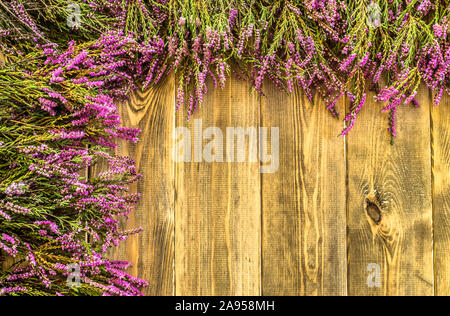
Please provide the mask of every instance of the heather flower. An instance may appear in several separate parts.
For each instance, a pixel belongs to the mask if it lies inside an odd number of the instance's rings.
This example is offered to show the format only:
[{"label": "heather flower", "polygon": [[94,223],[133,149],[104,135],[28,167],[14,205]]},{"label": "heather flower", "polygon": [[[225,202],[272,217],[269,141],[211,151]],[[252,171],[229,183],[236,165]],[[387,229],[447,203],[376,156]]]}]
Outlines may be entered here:
[{"label": "heather flower", "polygon": [[[0,189],[0,227],[3,234],[0,238],[0,248],[11,256],[21,256],[25,263],[21,269],[10,272],[0,285],[3,294],[22,293],[57,293],[67,295],[73,294],[70,289],[65,289],[66,272],[47,266],[56,258],[61,258],[60,266],[73,262],[81,262],[94,250],[104,251],[130,236],[134,231],[122,233],[119,229],[119,221],[116,217],[129,214],[138,201],[138,197],[128,197],[126,186],[140,179],[133,161],[114,156],[97,155],[98,150],[102,147],[95,144],[106,138],[112,143],[116,137],[137,142],[139,130],[120,127],[121,122],[111,96],[99,93],[97,81],[113,83],[116,69],[103,68],[101,57],[96,61],[90,49],[81,49],[71,44],[67,50],[56,57],[35,59],[40,67],[24,64],[29,69],[22,75],[18,69],[0,69],[0,81],[5,88],[1,93],[18,96],[9,106],[9,110],[0,113],[15,113],[17,120],[28,120],[33,117],[42,122],[43,128],[36,129],[30,124],[23,127],[20,132],[20,137],[27,139],[26,146],[16,146],[13,142],[17,137],[15,124],[10,120],[4,120],[3,134],[8,140],[2,145],[8,148],[8,155],[26,162],[21,168],[28,170],[19,181],[12,182]],[[82,269],[83,277],[101,279],[109,286],[114,285],[118,293],[125,295],[140,295],[140,288],[147,283],[125,274],[119,266],[102,259],[101,263]],[[92,177],[90,183],[82,175],[85,170],[101,160],[108,160],[111,167],[111,177]],[[84,74],[94,68],[99,72],[102,80],[72,81],[79,73]],[[30,278],[37,288],[16,291],[8,289],[23,284]],[[88,246],[84,241],[86,234],[93,235],[95,242]],[[89,290],[104,294],[103,286],[93,286]],[[48,79],[64,75],[68,80],[63,82]],[[31,93],[26,88],[31,83],[40,88]],[[55,214],[63,214],[65,220],[53,220]],[[77,213],[81,205],[90,212]],[[68,65],[71,70],[64,73],[62,69]],[[33,196],[34,203],[30,204],[28,196]],[[82,203],[82,199],[90,199],[91,203]],[[113,280],[120,276],[124,280],[119,282]],[[4,226],[5,220],[15,225]],[[78,126],[83,128],[68,128]]]},{"label": "heather flower", "polygon": [[15,182],[10,185],[4,190],[4,193],[10,197],[18,196],[23,195],[27,192],[28,188],[28,186],[26,183],[22,182]]}]

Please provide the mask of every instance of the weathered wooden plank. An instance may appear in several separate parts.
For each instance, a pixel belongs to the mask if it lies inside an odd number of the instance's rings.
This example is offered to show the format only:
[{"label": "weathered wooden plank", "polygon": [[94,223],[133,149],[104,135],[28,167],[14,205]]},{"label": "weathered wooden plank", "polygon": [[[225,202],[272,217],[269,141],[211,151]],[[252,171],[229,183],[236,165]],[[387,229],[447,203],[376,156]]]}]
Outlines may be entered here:
[{"label": "weathered wooden plank", "polygon": [[443,296],[450,296],[450,180],[450,101],[450,97],[446,95],[443,98],[439,107],[432,107],[433,166],[434,204],[434,232],[435,254],[435,273],[436,295]]},{"label": "weathered wooden plank", "polygon": [[[259,163],[251,163],[248,158],[243,162],[218,162],[220,158],[212,163],[205,161],[205,157],[196,154],[192,144],[192,162],[181,162],[176,164],[176,199],[175,203],[176,217],[176,254],[175,259],[176,295],[260,295],[260,235],[261,231],[260,182]],[[208,94],[203,105],[187,123],[184,110],[177,114],[177,126],[189,128],[193,143],[202,139],[200,133],[195,133],[195,125],[203,124],[201,130],[207,132],[206,128],[217,127],[222,131],[224,148],[226,143],[226,127],[259,127],[260,111],[259,97],[255,94],[251,95],[249,86],[233,78],[228,81],[225,89],[215,89],[210,85]],[[181,152],[180,141],[187,138],[179,137],[175,146]],[[216,144],[214,152],[220,156],[220,144]],[[213,137],[202,141],[203,147],[211,141]],[[228,161],[225,148],[223,152],[223,160]],[[214,138],[219,141],[217,134]]]},{"label": "weathered wooden plank", "polygon": [[174,128],[175,110],[174,97],[175,99],[174,78],[171,76],[158,86],[143,92],[136,92],[132,94],[130,101],[120,107],[120,112],[124,126],[138,128],[142,130],[139,144],[133,144],[123,141],[119,143],[118,154],[131,157],[136,160],[138,170],[144,176],[141,181],[132,186],[131,190],[142,194],[142,200],[136,209],[130,216],[130,221],[122,223],[122,230],[142,227],[145,231],[137,236],[132,236],[113,251],[112,257],[117,260],[123,260],[130,261],[133,265],[128,272],[149,282],[149,287],[143,292],[147,295],[168,296],[174,294],[173,280],[174,250],[174,164],[171,154],[171,149],[173,145],[172,133]]},{"label": "weathered wooden plank", "polygon": [[387,116],[379,115],[383,105],[370,100],[361,112],[355,127],[348,137],[348,184],[349,238],[349,275],[348,282],[350,295],[380,295],[399,296],[434,295],[433,258],[432,224],[431,173],[431,154],[429,100],[427,91],[422,88],[419,99],[421,107],[415,109],[410,105],[402,105],[398,112],[398,133],[394,146],[390,145],[390,137],[387,131]]},{"label": "weathered wooden plank", "polygon": [[346,236],[345,146],[344,138],[337,136],[342,128],[342,121],[334,118],[326,109],[323,101],[318,96],[311,103],[299,88],[290,96],[280,91],[272,85],[267,85],[267,97],[263,97],[262,108],[262,126],[280,127],[280,166],[277,173],[263,174],[262,181],[263,227],[263,295],[346,295],[347,290],[346,277],[347,269]]},{"label": "weathered wooden plank", "polygon": [[6,268],[5,263],[6,259],[6,255],[4,254],[3,250],[0,250],[0,271],[4,271]]},{"label": "weathered wooden plank", "polygon": [[6,271],[13,265],[18,261],[14,259],[14,258],[8,255],[7,255],[3,252],[0,256],[0,271]]}]

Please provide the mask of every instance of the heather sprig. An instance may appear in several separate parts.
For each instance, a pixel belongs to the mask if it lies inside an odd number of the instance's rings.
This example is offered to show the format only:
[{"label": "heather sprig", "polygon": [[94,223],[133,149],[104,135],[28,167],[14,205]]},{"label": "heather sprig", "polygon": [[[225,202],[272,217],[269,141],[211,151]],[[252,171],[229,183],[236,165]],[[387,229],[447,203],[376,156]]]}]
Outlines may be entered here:
[{"label": "heather sprig", "polygon": [[[343,0],[280,0],[272,1],[254,0],[210,1],[182,0],[133,0],[81,1],[72,1],[82,7],[83,17],[92,17],[90,22],[84,21],[85,32],[77,32],[71,37],[83,41],[102,33],[101,39],[114,33],[126,41],[134,41],[134,48],[128,52],[128,58],[120,67],[128,88],[147,87],[158,84],[168,73],[175,72],[177,80],[177,108],[185,108],[189,119],[201,104],[207,91],[207,80],[213,80],[215,87],[224,87],[228,73],[232,73],[242,79],[250,81],[256,90],[263,93],[263,83],[267,78],[281,89],[292,92],[294,85],[299,85],[311,99],[314,93],[320,93],[333,115],[338,116],[335,105],[345,95],[350,101],[349,111],[356,120],[356,110],[368,90],[380,91],[399,84],[406,89],[406,94],[399,92],[403,101],[415,103],[414,97],[421,82],[426,84],[435,93],[435,103],[438,104],[444,92],[448,92],[448,62],[449,1],[411,0],[392,1],[378,0],[351,1]],[[48,7],[50,2],[57,8],[48,20],[54,24],[67,4],[63,0],[43,1]],[[30,34],[45,21],[30,14],[30,19],[25,19]],[[59,28],[60,32],[51,39],[66,46],[67,29]],[[401,83],[404,73],[410,73],[415,82]],[[88,27],[104,32],[86,31]],[[377,100],[391,102],[378,95]]]},{"label": "heather sprig", "polygon": [[[100,294],[136,295],[145,282],[133,278],[124,273],[124,265],[115,263],[101,257],[110,248],[140,230],[122,232],[119,228],[119,219],[128,215],[139,200],[139,196],[128,192],[128,185],[140,178],[132,159],[109,154],[107,149],[116,147],[114,140],[120,138],[136,142],[139,131],[122,127],[115,103],[107,93],[105,85],[114,87],[121,78],[104,60],[104,48],[100,43],[78,46],[70,42],[66,52],[47,47],[23,57],[11,58],[12,63],[0,71],[0,191],[0,251],[19,260],[19,265],[11,268],[0,277],[0,294],[76,294],[73,290],[64,285],[68,274],[61,273],[69,263],[79,263],[83,269],[85,260],[95,260],[96,264],[83,270],[83,287],[77,294]],[[108,171],[86,177],[87,170],[100,162],[105,162],[109,167]]]},{"label": "heather sprig", "polygon": [[[144,80],[144,87],[157,83],[164,74],[174,71],[178,80],[177,89],[177,107],[186,106],[189,118],[201,103],[207,90],[206,80],[211,79],[217,87],[224,87],[226,75],[232,72],[252,83],[256,90],[263,93],[263,81],[268,78],[281,89],[292,92],[294,85],[299,85],[311,99],[317,91],[327,102],[327,107],[334,115],[338,115],[335,106],[340,98],[347,96],[350,101],[349,112],[346,121],[354,125],[358,113],[364,108],[367,90],[382,91],[397,86],[402,102],[417,104],[415,98],[419,84],[423,82],[436,93],[435,102],[438,105],[444,91],[448,91],[448,25],[449,5],[448,1],[409,0],[405,1],[318,1],[225,1],[147,1],[147,12],[159,12],[150,20],[158,22],[152,39],[165,42],[165,47],[161,53],[153,57],[143,72],[147,74]],[[377,99],[384,102],[393,102],[380,94]],[[132,33],[138,39],[139,30],[135,28]],[[393,135],[396,128],[391,125],[390,129]],[[351,129],[345,129],[342,134],[347,134]]]},{"label": "heather sprig", "polygon": [[[88,41],[96,39],[103,32],[108,30],[117,23],[117,18],[113,15],[113,11],[109,9],[109,1],[95,0],[42,0],[36,1],[16,0],[12,0],[8,2],[2,1],[0,5],[0,36],[2,44],[2,49],[18,49],[10,46],[18,46],[24,50],[33,42],[56,43],[64,45],[71,40]],[[78,6],[80,11],[79,19],[79,23],[71,24],[67,22],[75,12],[72,7],[74,5]]]}]

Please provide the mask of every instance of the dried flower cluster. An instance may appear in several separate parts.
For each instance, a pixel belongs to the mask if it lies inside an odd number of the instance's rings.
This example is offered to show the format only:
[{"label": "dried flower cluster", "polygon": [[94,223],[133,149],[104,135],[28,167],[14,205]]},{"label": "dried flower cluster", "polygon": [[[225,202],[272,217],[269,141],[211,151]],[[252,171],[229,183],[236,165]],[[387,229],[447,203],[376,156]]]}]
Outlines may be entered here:
[{"label": "dried flower cluster", "polygon": [[[0,49],[7,61],[0,73],[0,171],[0,250],[14,256],[21,256],[23,265],[0,277],[1,293],[50,293],[73,294],[74,290],[62,285],[63,264],[82,262],[85,293],[110,294],[137,294],[142,282],[122,273],[126,263],[113,263],[102,258],[102,253],[132,232],[120,233],[117,227],[117,215],[127,215],[138,197],[126,194],[126,185],[139,177],[130,159],[109,155],[105,148],[113,146],[115,137],[137,142],[137,131],[121,128],[114,100],[126,99],[130,91],[155,85],[170,73],[175,73],[177,80],[177,109],[184,108],[189,119],[199,106],[208,90],[207,81],[212,80],[217,88],[225,85],[229,73],[251,82],[257,92],[263,93],[263,82],[270,80],[281,89],[291,93],[298,84],[310,98],[317,92],[326,100],[328,110],[337,117],[336,105],[343,97],[350,102],[342,135],[349,133],[367,102],[368,91],[376,91],[377,100],[384,103],[382,112],[390,113],[390,133],[396,136],[397,110],[400,106],[419,106],[415,98],[420,84],[427,84],[434,96],[434,103],[438,105],[444,93],[449,94],[450,46],[448,39],[450,28],[450,0],[228,0],[42,0],[36,1],[13,0],[0,2]],[[78,175],[101,160],[109,161],[110,170],[95,177],[84,178]]]},{"label": "dried flower cluster", "polygon": [[[124,232],[119,230],[119,219],[128,215],[141,196],[129,192],[128,186],[141,178],[132,159],[111,154],[115,139],[123,139],[133,142],[138,141],[138,130],[121,127],[120,117],[113,99],[114,87],[122,86],[123,76],[114,70],[121,56],[127,53],[126,42],[121,46],[110,39],[106,47],[101,41],[87,45],[76,45],[71,41],[65,50],[61,50],[54,44],[35,45],[32,53],[24,56],[10,56],[10,61],[0,71],[0,255],[15,257],[15,264],[0,273],[0,295],[141,295],[141,289],[147,283],[124,273],[130,263],[107,260],[105,254],[111,246],[116,246],[130,235],[139,233],[140,229]],[[99,162],[106,164],[110,169],[94,175],[92,167]],[[66,281],[79,278],[79,286],[70,286]]]},{"label": "dried flower cluster", "polygon": [[[144,88],[156,84],[170,72],[176,72],[178,108],[185,107],[188,119],[204,99],[208,80],[213,80],[216,87],[224,87],[229,72],[251,82],[256,90],[262,93],[265,79],[269,79],[281,89],[292,92],[295,84],[301,86],[309,97],[318,91],[328,103],[327,108],[337,117],[335,106],[341,98],[346,97],[351,105],[346,120],[348,128],[341,133],[346,135],[354,125],[359,111],[365,107],[367,90],[377,91],[377,100],[387,103],[383,111],[391,113],[391,132],[395,137],[396,109],[403,104],[417,105],[415,98],[419,84],[424,83],[433,91],[435,104],[439,104],[443,93],[449,93],[450,46],[448,39],[450,20],[450,0],[364,0],[360,1],[338,0],[290,0],[262,1],[232,0],[228,1],[214,0],[203,1],[189,0],[67,0],[25,1],[13,0],[3,20],[3,43],[18,37],[36,41],[53,42],[58,38],[61,46],[66,45],[64,39],[72,37],[82,42],[101,37],[105,44],[114,36],[120,45],[122,41],[132,42],[134,47],[115,69],[124,75],[124,92],[142,85]],[[68,4],[76,4],[80,9],[80,26],[76,32],[70,32],[64,23],[71,13],[67,9]],[[59,32],[41,32],[36,25],[51,26]],[[19,21],[11,29],[9,13],[15,14]],[[46,12],[45,16],[35,12]]]}]

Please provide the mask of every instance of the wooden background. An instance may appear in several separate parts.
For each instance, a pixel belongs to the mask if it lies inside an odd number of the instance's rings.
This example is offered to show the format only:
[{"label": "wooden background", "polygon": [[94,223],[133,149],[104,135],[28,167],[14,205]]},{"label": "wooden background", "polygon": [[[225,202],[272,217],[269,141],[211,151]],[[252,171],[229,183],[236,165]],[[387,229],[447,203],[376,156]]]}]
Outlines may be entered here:
[{"label": "wooden background", "polygon": [[[231,78],[225,89],[210,89],[206,101],[193,117],[203,119],[203,127],[219,127],[224,131],[228,127],[280,127],[280,168],[276,174],[259,174],[259,163],[173,163],[172,154],[174,143],[173,134],[175,126],[187,126],[193,132],[193,119],[188,124],[184,110],[178,113],[174,110],[175,82],[173,76],[155,89],[133,95],[131,101],[120,108],[126,125],[143,129],[142,140],[138,145],[121,144],[119,152],[135,158],[145,179],[134,189],[144,194],[143,201],[124,228],[142,226],[146,232],[127,241],[115,252],[114,258],[133,261],[130,273],[150,281],[147,295],[450,295],[450,115],[449,97],[445,97],[440,107],[432,106],[430,91],[423,87],[420,93],[421,108],[402,106],[398,114],[398,136],[393,147],[387,130],[388,118],[380,113],[383,105],[370,101],[361,113],[354,129],[347,137],[338,137],[344,123],[332,117],[325,109],[325,104],[318,97],[311,103],[300,90],[289,96],[267,84],[263,97],[251,92],[251,86]],[[367,283],[371,263],[381,266],[381,287],[370,288]],[[345,103],[341,102],[340,112],[345,113]]]},{"label": "wooden background", "polygon": [[[325,109],[325,104],[318,97],[311,103],[300,90],[289,96],[266,84],[264,97],[251,92],[251,86],[231,78],[225,89],[211,89],[205,102],[193,118],[202,118],[204,127],[280,127],[280,168],[276,174],[259,174],[260,163],[173,163],[172,154],[174,143],[173,134],[175,126],[188,126],[193,132],[193,121],[187,122],[185,112],[175,113],[175,81],[172,76],[157,88],[133,95],[129,103],[120,107],[125,126],[142,128],[141,142],[136,145],[121,143],[119,153],[135,158],[144,179],[132,189],[143,194],[143,200],[124,228],[143,227],[145,232],[124,242],[113,254],[113,258],[134,262],[129,272],[150,282],[150,286],[144,292],[149,295],[450,295],[450,122],[450,98],[446,96],[440,107],[432,107],[430,92],[423,87],[420,96],[421,107],[402,106],[398,114],[398,136],[391,147],[386,115],[380,115],[382,104],[369,102],[362,111],[354,129],[346,138],[337,136],[343,128],[342,120],[335,120]],[[370,288],[367,283],[371,263],[381,266],[381,287]],[[339,112],[345,113],[345,105],[342,101]]]}]

